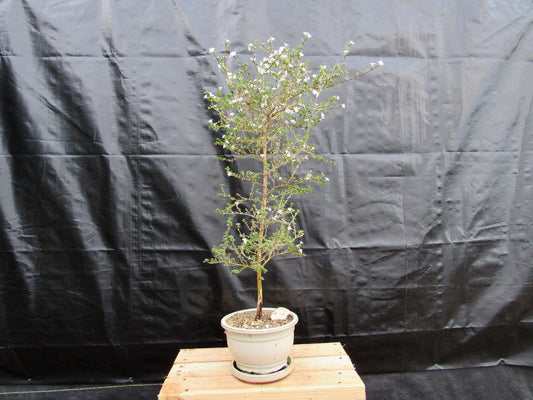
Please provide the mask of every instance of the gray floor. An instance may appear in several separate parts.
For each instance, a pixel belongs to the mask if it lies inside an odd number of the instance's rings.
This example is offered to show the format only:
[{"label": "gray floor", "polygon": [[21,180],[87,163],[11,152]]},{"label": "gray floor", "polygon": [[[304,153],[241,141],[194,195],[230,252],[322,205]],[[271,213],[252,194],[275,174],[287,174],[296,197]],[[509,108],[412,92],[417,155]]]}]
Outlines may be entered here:
[{"label": "gray floor", "polygon": [[[533,368],[527,368],[504,366],[491,367],[417,372],[413,373],[399,373],[362,376],[367,392],[367,400],[507,400],[533,400]],[[105,399],[122,400],[128,399],[145,400],[156,400],[162,383],[148,383],[146,384],[109,385],[79,385],[57,386],[28,385],[0,386],[0,400],[46,400],[101,400]]]},{"label": "gray floor", "polygon": [[59,400],[105,400],[109,399],[118,400],[134,399],[137,400],[156,400],[161,386],[160,382],[156,384],[138,384],[116,385],[55,385],[51,386],[37,385],[0,386],[0,400]]},{"label": "gray floor", "polygon": [[362,376],[367,390],[367,400],[502,400],[533,400],[533,368],[514,367],[501,365],[492,367],[431,371],[411,373],[374,375]]}]

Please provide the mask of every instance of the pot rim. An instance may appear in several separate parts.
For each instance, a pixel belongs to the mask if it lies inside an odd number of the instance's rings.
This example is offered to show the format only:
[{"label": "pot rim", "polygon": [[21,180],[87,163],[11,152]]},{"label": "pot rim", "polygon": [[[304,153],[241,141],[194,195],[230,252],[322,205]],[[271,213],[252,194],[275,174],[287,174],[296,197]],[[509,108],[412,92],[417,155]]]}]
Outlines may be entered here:
[{"label": "pot rim", "polygon": [[[225,330],[237,333],[256,334],[256,335],[276,332],[281,331],[292,328],[297,324],[298,320],[297,314],[290,310],[288,310],[293,319],[288,323],[277,327],[256,329],[242,328],[237,328],[229,325],[226,321],[232,316],[241,313],[251,311],[255,311],[257,308],[250,308],[238,310],[224,316],[221,320],[221,325]],[[264,307],[263,310],[272,311],[276,309],[275,307]]]}]

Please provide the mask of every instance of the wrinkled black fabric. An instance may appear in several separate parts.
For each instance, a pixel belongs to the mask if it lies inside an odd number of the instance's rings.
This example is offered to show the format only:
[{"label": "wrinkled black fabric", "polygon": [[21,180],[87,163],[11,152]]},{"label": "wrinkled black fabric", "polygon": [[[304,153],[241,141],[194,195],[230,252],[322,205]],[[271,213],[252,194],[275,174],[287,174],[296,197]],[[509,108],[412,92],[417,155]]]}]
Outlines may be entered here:
[{"label": "wrinkled black fabric", "polygon": [[339,62],[344,42],[356,42],[346,64],[353,73],[382,58],[385,67],[336,91],[346,105],[314,130],[317,152],[337,162],[325,168],[330,183],[297,200],[307,257],[279,259],[271,264],[265,282],[266,305],[286,305],[299,314],[296,342],[342,341],[360,372],[371,373],[507,364],[533,366],[533,277],[532,260],[533,184],[533,4],[529,1],[481,1],[477,3],[369,1],[358,2],[258,1],[142,1],[84,0],[55,2],[0,0],[0,380],[7,382],[31,379],[92,378],[122,381],[164,375],[179,348],[225,344],[219,320],[225,313],[254,304],[254,277],[202,263],[224,229],[224,220],[214,212],[224,200],[216,195],[222,183],[229,184],[206,121],[212,118],[202,94],[224,84],[207,49],[231,40],[230,47],[245,59],[247,42],[276,36],[276,43],[296,44],[306,30],[313,35],[305,51],[314,66]]}]

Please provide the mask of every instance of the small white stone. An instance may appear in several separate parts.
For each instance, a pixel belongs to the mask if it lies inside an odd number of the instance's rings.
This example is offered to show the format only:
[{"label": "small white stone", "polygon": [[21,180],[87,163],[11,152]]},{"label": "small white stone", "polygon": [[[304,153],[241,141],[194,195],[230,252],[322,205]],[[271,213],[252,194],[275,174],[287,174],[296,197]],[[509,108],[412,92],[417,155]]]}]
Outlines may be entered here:
[{"label": "small white stone", "polygon": [[286,319],[290,312],[289,310],[283,307],[277,307],[272,313],[270,318],[272,319],[270,320],[281,320]]}]

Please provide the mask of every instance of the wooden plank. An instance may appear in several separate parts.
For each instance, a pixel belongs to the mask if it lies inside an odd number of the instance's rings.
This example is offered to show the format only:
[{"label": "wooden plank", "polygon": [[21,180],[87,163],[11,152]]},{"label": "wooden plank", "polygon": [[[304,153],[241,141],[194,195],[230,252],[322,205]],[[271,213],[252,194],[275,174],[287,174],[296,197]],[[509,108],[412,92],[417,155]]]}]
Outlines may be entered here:
[{"label": "wooden plank", "polygon": [[217,390],[212,392],[207,390],[199,390],[194,392],[183,392],[163,397],[159,397],[159,400],[262,400],[356,400],[365,400],[365,392],[364,388],[340,387],[342,386],[335,387],[329,386],[322,389],[313,387],[308,386],[301,386],[292,390],[270,390],[264,387],[257,387],[245,392],[236,388],[224,390]]},{"label": "wooden plank", "polygon": [[179,363],[184,363],[186,362],[191,363],[195,362],[218,361],[232,361],[232,356],[227,347],[219,348],[213,348],[183,349],[179,351],[178,355],[175,360],[174,364]]},{"label": "wooden plank", "polygon": [[304,344],[294,345],[291,349],[291,355],[296,358],[305,357],[316,357],[334,355],[345,356],[347,355],[342,346],[338,341],[333,343],[326,343]]},{"label": "wooden plank", "polygon": [[312,372],[306,371],[299,373],[295,370],[290,376],[281,381],[262,385],[245,383],[237,380],[231,375],[212,377],[201,377],[192,379],[176,377],[167,377],[168,384],[166,393],[171,393],[166,397],[159,397],[160,400],[181,399],[200,399],[207,400],[230,399],[263,399],[274,398],[283,400],[312,399],[327,399],[331,398],[354,399],[364,399],[365,388],[363,383],[354,379],[353,373],[326,371],[316,371]]},{"label": "wooden plank", "polygon": [[280,381],[266,384],[251,384],[239,381],[231,375],[231,356],[227,348],[196,349],[181,350],[159,394],[159,400],[189,400],[250,399],[309,400],[342,399],[365,400],[365,386],[355,371],[350,359],[339,342],[318,344],[294,345],[291,352],[294,361],[294,370],[288,377]]},{"label": "wooden plank", "polygon": [[252,387],[260,387],[262,386],[277,390],[284,388],[292,389],[302,385],[308,385],[318,388],[322,388],[331,385],[335,386],[340,385],[351,385],[355,386],[362,384],[361,379],[356,379],[352,371],[326,371],[320,370],[308,371],[303,369],[297,370],[296,369],[286,378],[280,381],[262,385],[258,384],[251,384],[239,381],[230,374],[211,376],[170,376],[166,379],[174,384],[190,390],[200,388],[203,390],[225,390],[237,387],[241,389],[249,389]]},{"label": "wooden plank", "polygon": [[[181,349],[176,358],[174,364],[178,363],[191,362],[220,361],[232,361],[231,353],[227,347],[215,347],[213,348]],[[341,343],[335,342],[333,343],[299,344],[293,346],[290,354],[294,357],[315,357],[325,355],[346,355]]]},{"label": "wooden plank", "polygon": [[[184,378],[224,376],[231,373],[231,361],[213,361],[215,362],[193,363],[185,363],[175,364],[169,372],[169,376],[178,376]],[[353,367],[349,356],[324,356],[321,357],[294,358],[294,370],[292,374],[299,373],[299,371],[353,371]]]}]

